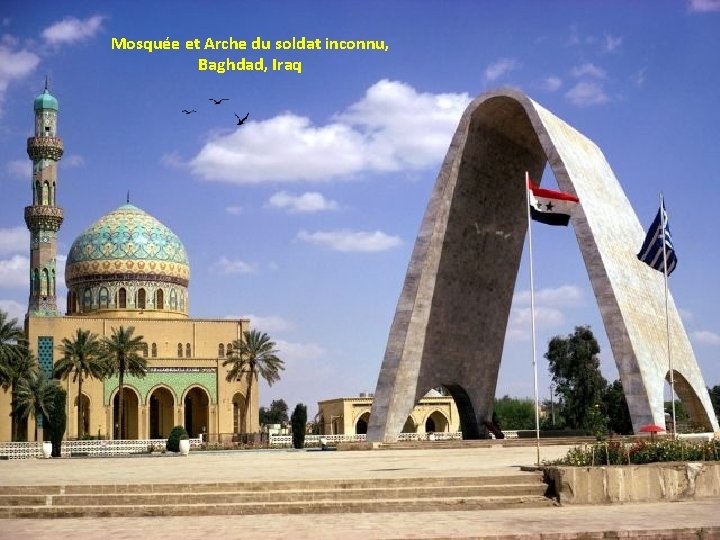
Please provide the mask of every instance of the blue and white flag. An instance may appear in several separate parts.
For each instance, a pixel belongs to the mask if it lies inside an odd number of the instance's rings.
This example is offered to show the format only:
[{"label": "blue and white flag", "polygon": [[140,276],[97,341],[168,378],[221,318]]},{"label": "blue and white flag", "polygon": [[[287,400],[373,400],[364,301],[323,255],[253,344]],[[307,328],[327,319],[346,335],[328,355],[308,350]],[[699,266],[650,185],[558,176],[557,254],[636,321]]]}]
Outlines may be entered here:
[{"label": "blue and white flag", "polygon": [[647,264],[654,269],[664,273],[665,269],[663,251],[663,230],[664,234],[665,250],[667,258],[667,275],[670,275],[676,267],[677,263],[677,259],[674,248],[668,223],[666,210],[663,201],[654,220],[649,229],[646,237],[640,251],[637,256],[639,260]]}]

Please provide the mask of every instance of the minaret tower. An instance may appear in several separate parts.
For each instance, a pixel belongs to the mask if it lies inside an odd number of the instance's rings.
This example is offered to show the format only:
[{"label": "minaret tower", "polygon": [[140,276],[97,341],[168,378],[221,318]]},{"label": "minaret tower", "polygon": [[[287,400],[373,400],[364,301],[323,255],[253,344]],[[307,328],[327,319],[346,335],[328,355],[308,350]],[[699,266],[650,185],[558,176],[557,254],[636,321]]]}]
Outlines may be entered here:
[{"label": "minaret tower", "polygon": [[56,206],[57,164],[63,153],[63,140],[57,136],[57,122],[58,102],[49,92],[46,78],[44,92],[34,100],[35,126],[35,135],[27,139],[27,153],[33,163],[32,182],[32,205],[25,208],[24,217],[30,233],[30,291],[28,309],[28,316],[57,316],[56,285],[56,235],[63,220],[63,210]]}]

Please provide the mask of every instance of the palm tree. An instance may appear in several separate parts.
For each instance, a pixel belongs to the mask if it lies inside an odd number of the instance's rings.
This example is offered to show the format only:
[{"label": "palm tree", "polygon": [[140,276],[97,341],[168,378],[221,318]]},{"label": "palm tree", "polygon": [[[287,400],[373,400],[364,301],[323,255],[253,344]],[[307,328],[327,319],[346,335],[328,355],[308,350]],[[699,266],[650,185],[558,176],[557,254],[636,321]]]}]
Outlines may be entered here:
[{"label": "palm tree", "polygon": [[5,390],[10,390],[11,396],[11,438],[14,442],[18,437],[18,428],[19,420],[15,412],[16,388],[19,381],[29,376],[34,365],[34,361],[29,352],[24,332],[15,318],[10,319],[7,313],[0,309],[0,387]]},{"label": "palm tree", "polygon": [[73,383],[78,381],[78,395],[77,399],[78,405],[77,434],[78,438],[82,438],[83,418],[82,384],[84,378],[90,378],[103,379],[106,373],[106,364],[103,358],[102,346],[97,334],[78,328],[72,340],[64,338],[60,347],[63,357],[55,366],[54,371],[55,376],[65,380],[73,373]]},{"label": "palm tree", "polygon": [[231,366],[226,377],[226,381],[240,380],[244,373],[247,381],[247,390],[245,394],[245,413],[241,420],[241,431],[245,433],[245,419],[250,409],[250,400],[253,383],[259,376],[266,380],[269,386],[280,379],[280,371],[284,370],[284,362],[277,355],[276,343],[272,341],[266,333],[255,330],[243,332],[244,340],[235,340],[230,357],[223,362],[223,366]]},{"label": "palm tree", "polygon": [[103,356],[106,363],[108,376],[118,373],[118,396],[119,404],[116,437],[121,439],[124,435],[123,416],[123,409],[124,403],[123,396],[125,373],[141,378],[145,376],[147,369],[147,361],[137,353],[142,347],[144,336],[133,336],[135,328],[131,326],[126,329],[121,325],[118,329],[112,328],[113,335],[103,338],[102,342],[104,350]]},{"label": "palm tree", "polygon": [[35,440],[38,441],[38,425],[40,417],[50,418],[53,411],[53,405],[54,393],[53,382],[48,380],[43,369],[38,369],[31,372],[30,376],[25,378],[20,379],[17,385],[14,408],[18,418],[23,419],[27,418],[31,412],[35,417]]},{"label": "palm tree", "polygon": [[12,383],[13,364],[17,362],[25,353],[27,348],[24,332],[18,323],[16,318],[10,319],[8,314],[0,309],[0,385],[6,390]]}]

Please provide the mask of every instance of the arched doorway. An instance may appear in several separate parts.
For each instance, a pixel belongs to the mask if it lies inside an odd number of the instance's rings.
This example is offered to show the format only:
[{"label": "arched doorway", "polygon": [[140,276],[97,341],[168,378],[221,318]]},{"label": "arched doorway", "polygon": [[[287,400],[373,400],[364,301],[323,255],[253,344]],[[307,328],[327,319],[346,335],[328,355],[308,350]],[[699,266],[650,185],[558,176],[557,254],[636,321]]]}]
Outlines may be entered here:
[{"label": "arched doorway", "polygon": [[196,438],[202,433],[206,433],[209,422],[209,398],[207,392],[202,388],[198,387],[194,387],[187,392],[184,401],[184,410],[185,428],[191,438]]},{"label": "arched doorway", "polygon": [[237,392],[233,397],[232,404],[233,402],[233,432],[237,434],[244,430],[245,404],[245,396],[241,393]]},{"label": "arched doorway", "polygon": [[425,424],[425,433],[441,432],[445,432],[449,430],[449,424],[446,417],[439,411],[435,411],[427,417]]},{"label": "arched doorway", "polygon": [[355,431],[356,434],[367,434],[367,429],[369,421],[370,412],[366,412],[360,416],[356,422]]},{"label": "arched doorway", "polygon": [[90,401],[87,395],[82,393],[80,403],[81,407],[78,407],[78,397],[75,395],[74,403],[77,413],[80,419],[80,430],[77,434],[77,438],[81,438],[85,434],[90,434]]},{"label": "arched doorway", "polygon": [[[670,433],[674,428],[678,433],[697,431],[713,431],[711,420],[700,398],[683,374],[673,369],[673,374],[675,395],[673,395],[670,386],[671,376],[669,370],[666,375],[666,388],[670,396],[669,400],[664,399],[666,418],[666,427]],[[673,401],[675,402],[677,426],[672,426],[672,410]]]},{"label": "arched doorway", "polygon": [[122,426],[118,426],[119,418],[119,393],[115,393],[113,408],[113,416],[114,436],[123,439],[127,439],[134,440],[138,439],[138,406],[139,402],[137,393],[131,387],[123,386],[123,409]]},{"label": "arched doorway", "polygon": [[402,433],[416,433],[417,431],[417,427],[412,417],[408,416],[402,430]]},{"label": "arched doorway", "polygon": [[174,425],[174,412],[175,400],[171,391],[163,387],[159,387],[154,390],[150,396],[149,401],[149,415],[150,419],[149,430],[149,435],[151,439],[166,439],[169,435],[171,430]]}]

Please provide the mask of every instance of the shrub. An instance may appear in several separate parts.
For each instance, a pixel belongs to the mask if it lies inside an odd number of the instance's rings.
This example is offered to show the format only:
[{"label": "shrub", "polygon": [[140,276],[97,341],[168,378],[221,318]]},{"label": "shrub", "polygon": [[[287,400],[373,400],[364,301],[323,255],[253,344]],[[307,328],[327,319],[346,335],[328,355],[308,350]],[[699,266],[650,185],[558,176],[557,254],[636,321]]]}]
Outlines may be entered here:
[{"label": "shrub", "polygon": [[565,457],[558,460],[545,462],[545,465],[574,466],[593,466],[641,464],[660,462],[695,461],[720,461],[720,440],[694,443],[679,439],[675,440],[668,439],[657,441],[638,440],[633,442],[612,441],[596,443],[571,449]]},{"label": "shrub", "polygon": [[292,437],[293,441],[293,447],[297,449],[301,449],[304,447],[305,435],[307,420],[307,407],[303,404],[298,404],[291,416]]},{"label": "shrub", "polygon": [[169,435],[166,445],[166,450],[174,452],[179,452],[179,441],[182,440],[189,439],[188,434],[183,426],[178,425],[178,426],[173,427]]}]

